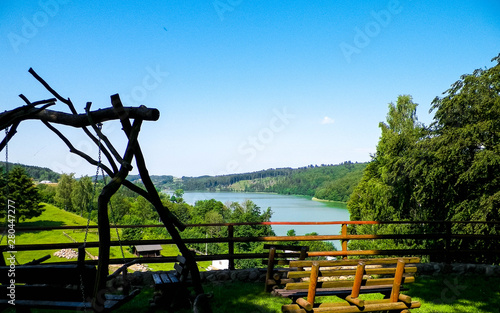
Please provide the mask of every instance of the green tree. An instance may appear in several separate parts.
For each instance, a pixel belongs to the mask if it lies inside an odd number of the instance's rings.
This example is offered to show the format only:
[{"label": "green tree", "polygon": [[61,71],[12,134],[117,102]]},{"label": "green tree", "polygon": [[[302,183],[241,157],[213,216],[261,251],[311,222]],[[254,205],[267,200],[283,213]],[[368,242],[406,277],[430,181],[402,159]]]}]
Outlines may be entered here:
[{"label": "green tree", "polygon": [[171,197],[170,200],[172,202],[178,203],[182,203],[185,201],[183,200],[184,190],[182,189],[177,189]]},{"label": "green tree", "polygon": [[38,184],[37,187],[38,187],[42,202],[51,204],[55,204],[56,188],[55,186],[47,184]]},{"label": "green tree", "polygon": [[80,216],[83,216],[85,212],[89,210],[92,204],[93,200],[93,189],[92,178],[88,176],[83,176],[77,181],[73,182],[73,187],[71,192],[71,196],[72,206],[76,212],[80,211]]},{"label": "green tree", "polygon": [[142,196],[138,196],[131,204],[129,214],[136,217],[144,223],[147,221],[158,221],[159,217],[153,205]]},{"label": "green tree", "polygon": [[[13,201],[13,205],[15,206],[15,218],[17,223],[31,218],[40,216],[44,210],[44,206],[40,204],[41,198],[37,188],[32,179],[28,176],[23,168],[15,166],[8,174],[7,188],[8,194],[4,193],[4,198],[8,198],[8,200]],[[3,216],[5,216],[5,211],[2,211]]]},{"label": "green tree", "polygon": [[[348,202],[352,220],[427,220],[486,221],[500,220],[500,55],[493,59],[498,64],[488,69],[479,69],[468,75],[464,75],[445,92],[443,97],[434,99],[431,110],[435,112],[434,121],[428,128],[422,127],[417,121],[414,111],[415,107],[406,99],[396,106],[390,106],[387,122],[381,124],[382,134],[375,154],[364,172],[363,177]],[[365,226],[353,228],[350,232],[383,234],[413,232],[416,226]],[[455,224],[454,232],[468,234],[498,234],[500,229],[493,224],[470,225]],[[377,248],[413,247],[442,248],[442,243],[430,241],[417,243],[409,240],[404,241],[388,240],[378,244]],[[464,239],[452,241],[453,248],[467,248],[500,249],[500,244],[496,241],[475,242]],[[492,255],[477,255],[460,257],[462,262],[498,262],[499,257]],[[421,230],[427,232],[444,231],[443,226],[438,224]],[[353,242],[350,248],[358,248],[359,243]]]},{"label": "green tree", "polygon": [[418,120],[416,114],[417,104],[413,102],[410,95],[399,96],[396,104],[390,103],[387,118],[387,123],[379,123],[382,133],[375,154],[363,173],[363,177],[351,196],[348,205],[352,220],[412,220],[418,215],[418,204],[413,200],[412,193],[413,188],[410,173],[413,168],[412,158],[416,144],[425,135],[425,130]]},{"label": "green tree", "polygon": [[75,184],[74,173],[69,174],[62,174],[59,180],[57,187],[55,199],[57,205],[61,208],[67,211],[74,212],[73,208],[72,195],[73,187]]}]

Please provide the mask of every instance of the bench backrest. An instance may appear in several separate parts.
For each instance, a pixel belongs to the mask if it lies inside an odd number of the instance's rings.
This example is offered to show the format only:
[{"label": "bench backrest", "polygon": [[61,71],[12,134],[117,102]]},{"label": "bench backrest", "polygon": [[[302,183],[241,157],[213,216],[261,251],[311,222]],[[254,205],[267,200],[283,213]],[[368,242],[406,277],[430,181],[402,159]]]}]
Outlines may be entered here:
[{"label": "bench backrest", "polygon": [[[419,263],[420,259],[416,257],[407,257],[405,258],[367,259],[359,259],[327,261],[291,261],[289,266],[308,268],[307,270],[299,271],[292,271],[288,273],[288,278],[293,279],[297,279],[309,277],[309,282],[291,282],[286,284],[285,289],[289,290],[304,289],[308,289],[308,300],[300,299],[308,307],[312,306],[317,290],[325,288],[345,288],[347,296],[345,300],[354,304],[362,306],[363,301],[356,298],[365,290],[386,290],[390,297],[391,301],[396,302],[399,300],[410,301],[400,294],[401,285],[414,282],[414,275],[417,270],[415,263]],[[319,278],[328,276],[329,280],[324,281]]]},{"label": "bench backrest", "polygon": [[269,255],[267,260],[263,260],[262,263],[267,266],[265,285],[265,291],[270,291],[273,287],[276,288],[281,280],[281,275],[273,272],[275,265],[279,265],[284,266],[289,265],[291,261],[290,256],[296,257],[300,260],[304,260],[307,256],[308,246],[274,245],[276,244],[265,244],[264,247],[265,250],[269,250]]},{"label": "bench backrest", "polygon": [[184,282],[188,279],[189,273],[189,269],[187,265],[186,264],[186,259],[183,255],[178,255],[177,258],[178,263],[174,263],[174,268],[176,277],[178,278],[180,282]]}]

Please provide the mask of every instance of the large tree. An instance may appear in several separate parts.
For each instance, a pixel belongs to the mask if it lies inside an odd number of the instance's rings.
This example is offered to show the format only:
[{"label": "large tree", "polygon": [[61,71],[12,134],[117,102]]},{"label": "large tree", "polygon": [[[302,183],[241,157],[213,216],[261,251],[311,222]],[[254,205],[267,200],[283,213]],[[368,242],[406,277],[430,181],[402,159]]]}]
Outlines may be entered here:
[{"label": "large tree", "polygon": [[352,220],[389,220],[414,219],[417,215],[416,207],[418,206],[413,200],[411,194],[412,189],[410,180],[411,160],[416,143],[424,136],[424,129],[418,121],[416,114],[417,104],[412,101],[412,97],[408,95],[403,95],[398,97],[396,104],[390,102],[387,123],[379,123],[382,132],[376,152],[372,157],[372,161],[367,165],[361,181],[352,194],[348,203]]},{"label": "large tree", "polygon": [[[435,113],[434,122],[427,128],[420,125],[417,121],[411,98],[399,97],[397,106],[390,105],[386,123],[381,123],[382,133],[376,152],[366,169],[363,178],[348,202],[352,220],[428,220],[483,221],[500,220],[500,56],[493,59],[497,64],[491,68],[475,70],[472,74],[464,75],[447,90],[442,97],[436,97],[432,104],[432,109]],[[500,230],[493,226],[485,224],[455,224],[455,230],[471,234],[498,234]],[[451,243],[457,248],[484,248],[499,249],[498,242],[470,242],[466,240],[456,240]],[[386,226],[378,227],[365,226],[356,228],[357,233],[392,233],[396,230]],[[406,241],[398,243],[407,246],[438,247],[439,243],[432,242],[418,243]],[[467,261],[496,261],[488,256],[475,255]],[[396,241],[379,243],[376,248],[393,247],[399,245]],[[397,231],[404,233],[409,230],[398,226]],[[361,248],[358,243],[353,243],[352,248]]]},{"label": "large tree", "polygon": [[83,176],[77,181],[73,181],[71,185],[71,198],[72,206],[75,211],[80,213],[81,216],[92,207],[93,195],[94,190],[92,182],[92,178],[88,176]]},{"label": "large tree", "polygon": [[73,206],[72,195],[73,191],[76,181],[74,178],[74,173],[69,174],[62,174],[58,182],[55,199],[57,205],[61,208],[67,211],[74,212]]},{"label": "large tree", "polygon": [[[21,167],[16,166],[13,169],[9,171],[7,180],[1,180],[7,184],[2,189],[3,198],[5,206],[5,200],[9,200],[13,207],[15,207],[15,217],[16,223],[31,218],[40,216],[44,210],[44,206],[40,204],[41,198],[37,188],[32,179],[27,174],[25,170]],[[5,216],[6,210],[1,210],[0,216]]]}]

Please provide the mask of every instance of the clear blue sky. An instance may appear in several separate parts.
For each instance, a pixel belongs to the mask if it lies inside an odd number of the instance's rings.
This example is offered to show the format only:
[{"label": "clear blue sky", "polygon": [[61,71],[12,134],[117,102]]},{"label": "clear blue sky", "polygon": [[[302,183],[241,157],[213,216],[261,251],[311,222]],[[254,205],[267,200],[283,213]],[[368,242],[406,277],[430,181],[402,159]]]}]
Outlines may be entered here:
[{"label": "clear blue sky", "polygon": [[[313,164],[336,164],[348,160],[361,162],[369,161],[380,136],[379,123],[385,120],[388,103],[395,102],[399,94],[410,94],[419,105],[418,116],[427,125],[433,120],[428,112],[432,99],[442,93],[463,74],[492,65],[490,60],[500,52],[500,3],[496,1],[254,1],[242,0],[170,1],[80,1],[44,0],[38,1],[2,1],[0,7],[1,111],[25,104],[18,96],[21,92],[33,101],[52,97],[27,71],[31,66],[64,97],[70,97],[82,113],[87,100],[93,102],[93,109],[110,107],[110,95],[119,93],[126,105],[155,107],[161,111],[160,121],[143,123],[140,139],[151,174],[183,176],[215,175],[280,167],[298,167]],[[48,167],[59,172],[74,172],[78,176],[92,173],[96,170],[71,154],[60,140],[40,123],[31,121],[23,123],[9,146],[9,161]],[[86,137],[68,128],[60,127],[78,147],[96,157],[97,151]],[[112,123],[104,129],[122,151],[126,140],[118,124]],[[51,109],[68,110],[62,103]]]}]

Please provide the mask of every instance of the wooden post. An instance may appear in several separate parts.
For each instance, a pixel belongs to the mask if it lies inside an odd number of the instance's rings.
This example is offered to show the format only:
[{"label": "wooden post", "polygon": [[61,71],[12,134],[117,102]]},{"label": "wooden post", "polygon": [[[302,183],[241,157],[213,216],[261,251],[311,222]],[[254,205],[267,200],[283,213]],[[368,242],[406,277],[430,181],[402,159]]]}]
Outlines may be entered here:
[{"label": "wooden post", "polygon": [[446,232],[445,239],[445,252],[444,250],[445,257],[445,261],[447,264],[451,263],[451,258],[450,254],[451,246],[451,231],[452,225],[450,221],[445,221]]},{"label": "wooden post", "polygon": [[[307,256],[308,247],[304,246],[302,246],[300,252],[299,260],[305,260],[305,259]],[[299,267],[298,270],[301,271],[303,270],[303,267]]]},{"label": "wooden post", "polygon": [[[347,237],[347,224],[342,224],[341,229],[341,235],[345,238]],[[347,252],[347,247],[348,241],[347,239],[342,239],[341,243],[343,252]],[[345,254],[344,256],[343,254],[343,259],[347,259],[347,254]]]},{"label": "wooden post", "polygon": [[319,275],[319,262],[313,262],[312,265],[309,284],[307,300],[310,304],[314,305],[316,290],[318,277]]},{"label": "wooden post", "polygon": [[234,258],[234,241],[232,240],[230,240],[234,238],[234,225],[229,225],[228,228],[228,239],[231,239],[228,241],[228,245],[229,263],[229,270],[233,270],[235,269]]},{"label": "wooden post", "polygon": [[265,281],[265,290],[266,292],[270,291],[269,285],[269,281],[273,275],[274,261],[276,249],[273,245],[272,247],[269,248],[269,254],[268,263]]},{"label": "wooden post", "polygon": [[359,307],[363,307],[364,305],[364,301],[359,299],[358,298],[359,295],[365,269],[365,263],[363,262],[359,262],[357,266],[356,272],[354,280],[352,289],[351,294],[345,298],[345,300]]},{"label": "wooden post", "polygon": [[396,302],[399,300],[399,296],[401,285],[402,285],[405,262],[403,259],[399,259],[397,263],[396,272],[394,278],[393,288],[392,289],[390,298],[391,302]]}]

